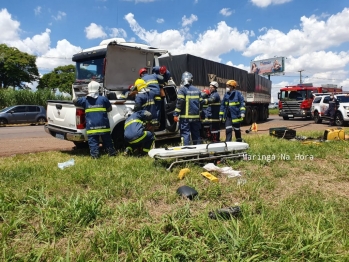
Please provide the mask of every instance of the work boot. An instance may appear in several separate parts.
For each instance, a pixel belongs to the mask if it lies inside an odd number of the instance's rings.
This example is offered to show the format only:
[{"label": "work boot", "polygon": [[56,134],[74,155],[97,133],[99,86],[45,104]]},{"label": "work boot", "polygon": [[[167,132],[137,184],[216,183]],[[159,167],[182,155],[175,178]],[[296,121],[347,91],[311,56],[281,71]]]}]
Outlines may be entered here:
[{"label": "work boot", "polygon": [[133,151],[131,147],[126,147],[126,148],[124,152],[124,156],[128,156],[132,155]]}]

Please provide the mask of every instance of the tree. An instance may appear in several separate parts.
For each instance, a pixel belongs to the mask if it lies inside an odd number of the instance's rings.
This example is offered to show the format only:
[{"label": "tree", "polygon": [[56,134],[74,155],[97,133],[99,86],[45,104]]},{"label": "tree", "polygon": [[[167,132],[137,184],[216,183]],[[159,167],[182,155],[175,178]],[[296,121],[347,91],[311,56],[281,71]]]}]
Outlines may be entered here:
[{"label": "tree", "polygon": [[36,65],[36,57],[27,53],[21,52],[17,48],[13,47],[9,47],[5,44],[0,44],[0,88],[7,88],[11,86],[13,87],[26,88],[27,84],[25,83],[31,83],[39,79],[39,74],[38,69]]},{"label": "tree", "polygon": [[60,92],[63,92],[68,93],[72,95],[72,91],[71,89],[73,84],[75,80],[75,66],[73,65],[67,65],[65,66],[60,66],[56,68],[51,72],[43,75],[41,79],[40,78],[39,83],[37,87],[39,89],[43,89],[47,88],[50,89],[55,90],[58,88]]}]

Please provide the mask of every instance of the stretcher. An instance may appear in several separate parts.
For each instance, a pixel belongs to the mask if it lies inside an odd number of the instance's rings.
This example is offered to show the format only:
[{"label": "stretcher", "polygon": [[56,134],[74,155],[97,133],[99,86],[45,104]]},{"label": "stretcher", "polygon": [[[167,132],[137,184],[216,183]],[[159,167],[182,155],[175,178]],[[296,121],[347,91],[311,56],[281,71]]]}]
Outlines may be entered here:
[{"label": "stretcher", "polygon": [[248,143],[241,142],[218,142],[220,143],[202,144],[187,146],[171,147],[151,149],[148,153],[148,155],[156,160],[170,160],[172,161],[170,165],[167,170],[171,169],[173,165],[180,163],[188,162],[203,161],[222,160],[226,159],[241,158],[248,153],[246,151],[249,147]]}]

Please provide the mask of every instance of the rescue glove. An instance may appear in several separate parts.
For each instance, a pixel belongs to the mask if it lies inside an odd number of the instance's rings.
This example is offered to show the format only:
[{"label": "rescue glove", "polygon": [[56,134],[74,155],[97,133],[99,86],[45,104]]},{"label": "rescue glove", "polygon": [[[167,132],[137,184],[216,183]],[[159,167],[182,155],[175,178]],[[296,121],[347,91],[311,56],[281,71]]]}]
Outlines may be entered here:
[{"label": "rescue glove", "polygon": [[179,122],[179,117],[178,116],[174,116],[173,120],[174,118],[174,122]]},{"label": "rescue glove", "polygon": [[145,120],[150,121],[152,118],[152,114],[148,111],[145,110],[144,112]]}]

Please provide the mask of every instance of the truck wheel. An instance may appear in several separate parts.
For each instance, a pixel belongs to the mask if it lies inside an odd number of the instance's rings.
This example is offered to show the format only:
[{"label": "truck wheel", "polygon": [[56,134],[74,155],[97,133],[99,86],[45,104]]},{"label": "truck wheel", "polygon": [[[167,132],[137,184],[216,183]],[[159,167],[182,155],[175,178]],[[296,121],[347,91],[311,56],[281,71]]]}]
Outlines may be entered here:
[{"label": "truck wheel", "polygon": [[249,125],[251,124],[252,120],[252,111],[250,107],[246,107],[245,117],[244,120],[244,124]]},{"label": "truck wheel", "polygon": [[322,119],[320,117],[318,112],[314,112],[314,123],[318,124],[322,123]]},{"label": "truck wheel", "polygon": [[252,123],[256,123],[258,120],[258,108],[256,107],[255,106],[252,110]]},{"label": "truck wheel", "polygon": [[74,143],[76,149],[84,149],[89,147],[88,142],[78,142],[74,141],[73,143]]},{"label": "truck wheel", "polygon": [[42,125],[45,124],[46,120],[44,117],[39,117],[41,118],[38,118],[37,123],[38,125]]},{"label": "truck wheel", "polygon": [[125,149],[126,145],[124,138],[124,122],[121,122],[114,128],[112,134],[112,138],[114,146],[114,148],[118,151],[122,151]]},{"label": "truck wheel", "polygon": [[283,116],[283,120],[289,120],[289,117],[287,116]]},{"label": "truck wheel", "polygon": [[341,113],[339,112],[337,112],[335,116],[335,125],[338,126],[343,126],[344,124],[343,118]]},{"label": "truck wheel", "polygon": [[269,110],[266,106],[264,109],[264,121],[266,121],[269,117]]}]

